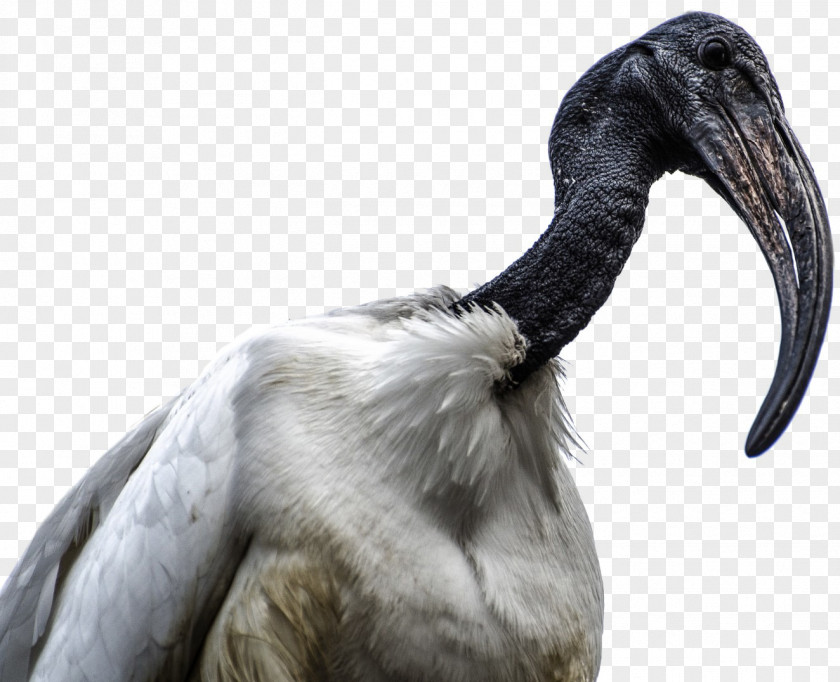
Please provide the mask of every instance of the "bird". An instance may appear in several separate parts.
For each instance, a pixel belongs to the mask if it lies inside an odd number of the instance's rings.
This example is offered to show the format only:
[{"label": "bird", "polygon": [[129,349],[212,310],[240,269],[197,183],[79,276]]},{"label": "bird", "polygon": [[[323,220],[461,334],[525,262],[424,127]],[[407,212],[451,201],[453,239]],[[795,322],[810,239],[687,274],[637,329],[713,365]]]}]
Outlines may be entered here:
[{"label": "bird", "polygon": [[774,378],[745,443],[749,457],[765,453],[786,428],[803,398],[824,338],[831,303],[833,255],[826,209],[811,165],[786,119],[779,91],[762,50],[743,29],[717,15],[695,12],[671,19],[601,59],[566,93],[548,136],[556,205],[549,226],[530,249],[499,276],[463,296],[446,287],[340,310],[246,335],[225,349],[184,393],[149,415],[98,461],[43,522],[0,594],[0,680],[546,680],[582,682],[596,679],[600,665],[605,596],[591,526],[565,461],[576,436],[558,382],[562,372],[557,357],[606,301],[642,230],[650,186],[664,174],[679,171],[702,178],[727,202],[752,232],[772,272],[781,310],[782,335]]}]

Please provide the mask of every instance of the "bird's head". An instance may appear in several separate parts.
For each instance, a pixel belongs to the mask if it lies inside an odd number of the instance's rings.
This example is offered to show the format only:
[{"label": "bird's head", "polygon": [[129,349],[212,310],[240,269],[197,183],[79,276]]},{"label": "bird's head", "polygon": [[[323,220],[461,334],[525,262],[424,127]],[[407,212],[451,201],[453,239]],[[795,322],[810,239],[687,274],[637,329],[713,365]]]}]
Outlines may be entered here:
[{"label": "bird's head", "polygon": [[[781,308],[782,338],[774,379],[749,435],[745,450],[752,457],[771,447],[793,417],[810,380],[826,330],[831,300],[833,253],[825,206],[810,163],[786,120],[779,90],[762,50],[744,30],[720,16],[691,12],[662,24],[635,41],[611,53],[590,69],[568,93],[556,117],[549,145],[556,190],[557,214],[564,210],[569,186],[586,174],[600,172],[598,158],[614,164],[618,155],[645,159],[638,172],[650,174],[650,182],[666,171],[680,170],[704,179],[733,209],[753,234],[772,271]],[[581,162],[580,145],[588,146],[587,162]],[[624,129],[621,135],[615,135],[616,125]]]}]

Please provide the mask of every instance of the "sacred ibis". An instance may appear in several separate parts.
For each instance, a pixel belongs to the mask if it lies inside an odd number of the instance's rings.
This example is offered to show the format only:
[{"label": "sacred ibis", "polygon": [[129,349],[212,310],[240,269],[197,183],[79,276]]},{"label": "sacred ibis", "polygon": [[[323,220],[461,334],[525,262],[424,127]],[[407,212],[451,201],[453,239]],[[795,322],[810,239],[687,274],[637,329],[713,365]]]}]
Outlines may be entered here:
[{"label": "sacred ibis", "polygon": [[226,349],[181,396],[149,416],[97,463],[43,523],[0,596],[0,678],[4,680],[594,680],[599,670],[604,606],[600,570],[587,514],[562,459],[570,436],[553,360],[605,302],[643,226],[649,188],[664,173],[678,170],[704,178],[746,223],[766,257],[778,291],[783,329],[776,374],[745,445],[751,457],[767,450],[790,422],[808,385],[826,329],[832,285],[832,249],[826,212],[812,169],[785,118],[777,86],[759,47],[744,30],[713,14],[691,13],[665,23],[595,64],[565,96],[550,132],[549,153],[555,184],[555,212],[548,229],[527,253],[496,278],[463,297],[446,288],[342,310],[247,336]]}]

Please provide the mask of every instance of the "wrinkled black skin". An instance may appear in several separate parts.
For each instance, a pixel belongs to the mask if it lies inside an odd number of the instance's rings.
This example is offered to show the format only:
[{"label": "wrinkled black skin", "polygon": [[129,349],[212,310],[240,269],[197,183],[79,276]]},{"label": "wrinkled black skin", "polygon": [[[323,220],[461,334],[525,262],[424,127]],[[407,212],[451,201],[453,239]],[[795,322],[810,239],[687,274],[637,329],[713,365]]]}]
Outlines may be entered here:
[{"label": "wrinkled black skin", "polygon": [[[564,98],[553,125],[549,141],[549,156],[555,184],[555,214],[548,228],[529,251],[497,277],[464,297],[458,305],[501,306],[517,323],[528,344],[526,360],[511,372],[515,385],[552,358],[586,326],[594,313],[605,303],[643,227],[650,186],[664,173],[679,170],[702,177],[712,184],[714,180],[693,149],[688,138],[693,122],[704,116],[715,115],[713,103],[725,78],[739,88],[780,103],[779,93],[763,54],[743,29],[716,15],[690,12],[660,25],[634,42],[606,56],[585,73]],[[698,55],[698,44],[715,35],[722,35],[734,49],[732,69],[716,70],[703,65]]]},{"label": "wrinkled black skin", "polygon": [[514,369],[513,380],[519,382],[558,353],[560,349],[572,340],[607,299],[643,227],[650,186],[673,165],[664,152],[667,135],[660,125],[638,125],[662,120],[658,105],[650,97],[634,63],[637,53],[630,49],[611,54],[597,64],[568,92],[556,116],[549,141],[549,154],[555,185],[555,214],[549,227],[529,251],[495,279],[467,295],[460,304],[500,305],[517,323],[528,344],[525,362]]}]

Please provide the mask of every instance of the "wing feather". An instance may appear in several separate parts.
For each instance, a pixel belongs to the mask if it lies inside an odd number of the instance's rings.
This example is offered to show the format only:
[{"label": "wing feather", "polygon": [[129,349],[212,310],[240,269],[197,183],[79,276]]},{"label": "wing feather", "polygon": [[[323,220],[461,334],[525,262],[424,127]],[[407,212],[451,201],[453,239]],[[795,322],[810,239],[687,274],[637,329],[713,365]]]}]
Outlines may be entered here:
[{"label": "wing feather", "polygon": [[192,387],[167,407],[151,414],[98,462],[43,523],[0,595],[0,679],[65,680],[69,671],[80,680],[184,679],[235,573],[247,540],[236,533],[231,493],[235,478],[236,437],[230,396],[248,362],[241,348],[234,348],[216,360]]},{"label": "wing feather", "polygon": [[28,673],[31,650],[43,633],[50,615],[60,565],[73,554],[73,550],[83,545],[92,531],[98,509],[110,507],[132,472],[146,454],[169,411],[170,404],[149,415],[96,463],[79,483],[66,495],[47,519],[42,523],[29,546],[13,570],[0,594],[0,679],[25,679]]}]

